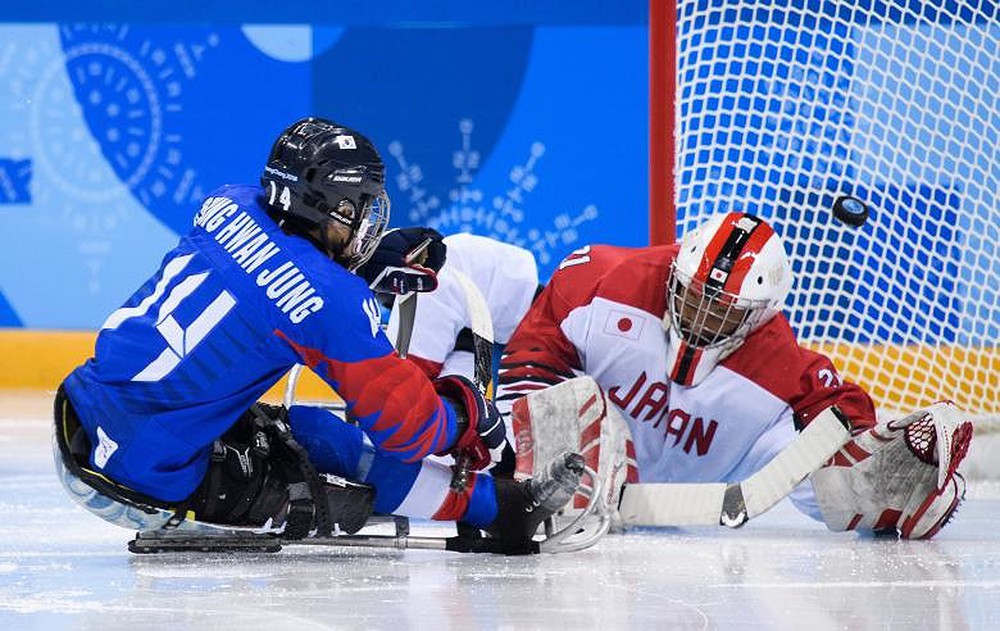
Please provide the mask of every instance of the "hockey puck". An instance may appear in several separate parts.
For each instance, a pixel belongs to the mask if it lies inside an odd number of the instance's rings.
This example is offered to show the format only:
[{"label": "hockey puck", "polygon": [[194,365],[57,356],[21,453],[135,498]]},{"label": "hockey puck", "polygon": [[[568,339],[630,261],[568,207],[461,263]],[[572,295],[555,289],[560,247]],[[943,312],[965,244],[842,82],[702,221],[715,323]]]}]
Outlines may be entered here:
[{"label": "hockey puck", "polygon": [[852,226],[859,227],[867,222],[869,215],[869,210],[867,205],[859,199],[848,195],[844,195],[837,198],[833,205],[833,213],[836,218]]}]

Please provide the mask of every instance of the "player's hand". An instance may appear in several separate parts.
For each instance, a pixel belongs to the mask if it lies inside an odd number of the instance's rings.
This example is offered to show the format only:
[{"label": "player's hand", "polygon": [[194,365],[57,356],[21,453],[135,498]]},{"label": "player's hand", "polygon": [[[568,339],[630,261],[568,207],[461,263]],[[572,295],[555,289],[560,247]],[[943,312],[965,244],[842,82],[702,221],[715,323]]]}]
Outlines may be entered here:
[{"label": "player's hand", "polygon": [[385,233],[371,258],[357,270],[358,275],[365,279],[375,293],[403,295],[413,292],[428,292],[437,288],[438,283],[436,274],[444,264],[446,257],[446,248],[441,234],[430,228],[413,227],[393,229]]},{"label": "player's hand", "polygon": [[506,430],[502,419],[496,408],[469,379],[456,375],[450,375],[434,380],[434,386],[439,395],[453,405],[459,420],[459,436],[457,441],[446,453],[454,456],[457,462],[466,462],[471,469],[480,470],[500,461],[506,441]]}]

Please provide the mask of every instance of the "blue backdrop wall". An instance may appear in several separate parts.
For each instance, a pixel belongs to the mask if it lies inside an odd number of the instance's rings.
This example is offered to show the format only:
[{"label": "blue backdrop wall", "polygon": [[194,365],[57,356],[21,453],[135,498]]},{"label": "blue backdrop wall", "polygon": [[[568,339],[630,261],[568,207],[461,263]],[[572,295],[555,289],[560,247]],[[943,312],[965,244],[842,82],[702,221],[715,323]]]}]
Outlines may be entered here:
[{"label": "blue backdrop wall", "polygon": [[516,243],[534,251],[544,279],[567,252],[591,241],[641,246],[647,242],[647,50],[646,1],[549,3],[298,2],[277,11],[273,2],[195,3],[61,2],[0,8],[0,227],[6,244],[0,250],[0,326],[36,328],[94,328],[156,269],[160,258],[187,229],[202,196],[222,183],[255,182],[273,138],[292,120],[314,113],[358,128],[375,141],[387,162],[394,225],[429,224],[444,232],[471,231]]}]

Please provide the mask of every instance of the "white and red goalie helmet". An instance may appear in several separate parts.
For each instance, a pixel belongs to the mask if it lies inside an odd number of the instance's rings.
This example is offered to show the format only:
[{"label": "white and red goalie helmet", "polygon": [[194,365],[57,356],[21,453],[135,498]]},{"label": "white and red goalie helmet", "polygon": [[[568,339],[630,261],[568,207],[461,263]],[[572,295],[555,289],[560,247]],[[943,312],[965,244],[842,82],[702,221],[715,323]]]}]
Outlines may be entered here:
[{"label": "white and red goalie helmet", "polygon": [[744,213],[732,212],[714,216],[685,236],[672,267],[667,289],[667,308],[663,322],[668,338],[668,375],[676,383],[687,386],[695,385],[704,379],[718,363],[738,348],[749,334],[764,324],[781,310],[792,283],[792,274],[781,239],[764,219]]}]

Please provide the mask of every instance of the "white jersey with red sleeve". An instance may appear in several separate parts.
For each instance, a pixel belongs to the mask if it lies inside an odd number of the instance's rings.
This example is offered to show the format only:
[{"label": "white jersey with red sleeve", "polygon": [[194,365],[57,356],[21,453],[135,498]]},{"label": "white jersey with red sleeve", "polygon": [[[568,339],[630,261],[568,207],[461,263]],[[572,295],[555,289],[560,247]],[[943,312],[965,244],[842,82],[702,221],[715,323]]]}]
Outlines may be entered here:
[{"label": "white jersey with red sleeve", "polygon": [[[459,233],[443,238],[447,248],[447,259],[438,274],[438,286],[433,292],[419,294],[408,356],[415,361],[432,377],[449,374],[460,374],[472,378],[474,371],[473,353],[456,349],[456,340],[463,329],[470,327],[471,319],[467,309],[464,291],[455,274],[456,270],[465,274],[485,297],[492,318],[494,342],[504,345],[510,338],[518,323],[530,306],[538,287],[537,265],[531,252],[517,246],[478,235]],[[391,340],[396,338],[399,325],[398,308],[394,307],[389,318],[387,332]]]},{"label": "white jersey with red sleeve", "polygon": [[[875,413],[870,397],[858,386],[841,380],[829,359],[799,346],[785,317],[780,313],[748,337],[744,343],[695,386],[680,386],[667,376],[667,339],[661,323],[666,306],[666,284],[677,245],[635,249],[595,246],[575,251],[562,263],[507,345],[499,379],[498,406],[505,413],[518,396],[581,374],[588,374],[599,383],[627,421],[631,429],[641,482],[711,482],[743,479],[760,468],[789,443],[818,412],[836,403],[859,429],[874,425]],[[811,486],[805,483],[791,498],[801,510],[819,519]]]}]

